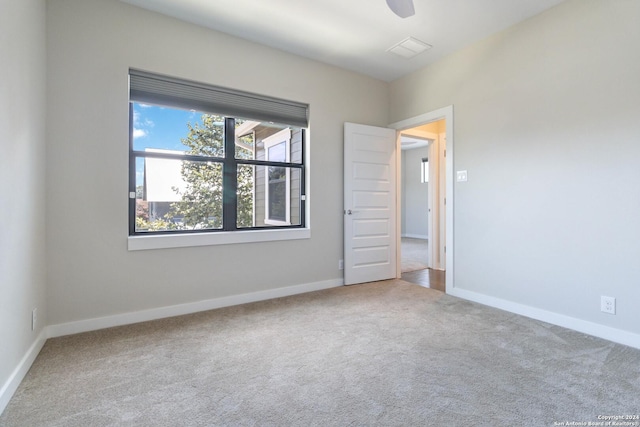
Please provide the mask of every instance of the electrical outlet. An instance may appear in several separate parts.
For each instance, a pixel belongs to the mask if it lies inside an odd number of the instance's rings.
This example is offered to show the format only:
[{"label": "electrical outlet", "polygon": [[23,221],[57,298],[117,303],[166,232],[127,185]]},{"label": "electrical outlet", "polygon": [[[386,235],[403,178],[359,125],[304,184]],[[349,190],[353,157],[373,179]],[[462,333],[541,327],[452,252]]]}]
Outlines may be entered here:
[{"label": "electrical outlet", "polygon": [[601,311],[605,313],[612,314],[616,314],[616,301],[614,297],[601,296]]},{"label": "electrical outlet", "polygon": [[32,323],[31,328],[32,326],[32,331],[35,331],[37,323],[37,308],[34,308],[32,312]]},{"label": "electrical outlet", "polygon": [[339,270],[343,270],[344,268],[344,260],[342,259],[340,259],[338,264],[339,266]]}]

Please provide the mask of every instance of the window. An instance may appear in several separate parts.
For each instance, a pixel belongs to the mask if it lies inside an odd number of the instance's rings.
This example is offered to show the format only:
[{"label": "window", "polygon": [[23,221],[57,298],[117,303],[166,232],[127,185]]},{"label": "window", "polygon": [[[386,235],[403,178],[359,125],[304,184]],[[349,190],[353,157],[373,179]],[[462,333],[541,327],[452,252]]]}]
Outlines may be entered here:
[{"label": "window", "polygon": [[427,183],[429,180],[429,167],[428,158],[422,158],[421,163],[421,183]]},{"label": "window", "polygon": [[[284,225],[290,224],[290,184],[291,180],[289,167],[271,166],[265,169],[265,206],[265,223]],[[290,156],[291,129],[285,129],[265,139],[264,144],[266,160],[281,162],[289,162]]]},{"label": "window", "polygon": [[229,232],[291,228],[303,228],[305,224],[305,175],[304,152],[307,105],[166,77],[130,69],[130,176],[129,232],[131,236]]}]

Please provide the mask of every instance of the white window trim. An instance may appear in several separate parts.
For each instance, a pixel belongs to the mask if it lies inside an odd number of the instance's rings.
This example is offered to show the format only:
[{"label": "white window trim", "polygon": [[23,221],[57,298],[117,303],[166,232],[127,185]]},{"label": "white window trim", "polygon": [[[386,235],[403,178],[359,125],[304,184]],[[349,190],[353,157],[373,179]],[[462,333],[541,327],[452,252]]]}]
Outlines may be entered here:
[{"label": "white window trim", "polygon": [[[274,225],[290,225],[290,206],[291,202],[290,187],[290,168],[286,168],[286,209],[286,217],[285,221],[273,220],[269,218],[269,167],[265,167],[265,172],[265,224]],[[265,154],[265,160],[269,161],[269,148],[284,142],[285,144],[285,161],[290,162],[291,130],[290,128],[286,128],[264,139],[263,139]]]},{"label": "white window trim", "polygon": [[254,243],[274,241],[309,239],[311,236],[310,228],[296,228],[292,229],[280,229],[236,231],[208,233],[198,233],[141,235],[131,236],[128,237],[128,250],[131,251],[186,247],[209,246],[246,243]]}]

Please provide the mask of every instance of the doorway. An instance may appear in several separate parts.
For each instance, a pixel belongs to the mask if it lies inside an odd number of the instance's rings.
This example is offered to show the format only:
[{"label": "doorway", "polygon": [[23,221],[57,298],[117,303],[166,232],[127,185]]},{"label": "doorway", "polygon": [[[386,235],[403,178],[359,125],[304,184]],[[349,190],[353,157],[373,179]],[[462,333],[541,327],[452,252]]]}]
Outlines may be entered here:
[{"label": "doorway", "polygon": [[436,135],[430,146],[437,147],[438,164],[433,160],[429,163],[430,179],[437,173],[438,181],[437,190],[430,192],[432,199],[428,234],[431,244],[427,246],[429,251],[428,272],[440,271],[444,276],[444,289],[448,292],[454,289],[453,202],[453,105],[392,124],[385,128],[345,122],[344,151],[344,281],[345,285],[402,277],[401,258],[401,222],[397,219],[402,212],[401,197],[397,197],[402,188],[400,178],[401,159],[400,134],[442,120],[443,133]]},{"label": "doorway", "polygon": [[449,106],[439,110],[393,124],[389,127],[397,129],[399,134],[397,146],[398,154],[398,201],[397,205],[398,215],[398,252],[398,277],[410,282],[445,292],[448,287],[453,288],[453,220],[453,143],[452,133],[453,127],[453,107]]},{"label": "doorway", "polygon": [[445,291],[444,276],[445,266],[442,251],[441,224],[443,217],[443,192],[440,183],[445,170],[443,154],[446,149],[446,140],[445,136],[446,126],[445,119],[401,131],[400,136],[400,182],[401,212],[399,216],[401,232],[400,254],[401,266],[401,279],[444,292]]}]

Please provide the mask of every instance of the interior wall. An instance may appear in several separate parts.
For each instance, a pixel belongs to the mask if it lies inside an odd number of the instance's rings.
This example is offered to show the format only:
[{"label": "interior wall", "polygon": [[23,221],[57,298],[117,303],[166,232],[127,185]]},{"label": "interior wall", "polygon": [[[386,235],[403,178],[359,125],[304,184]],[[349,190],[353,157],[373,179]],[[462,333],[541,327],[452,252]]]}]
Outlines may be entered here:
[{"label": "interior wall", "polygon": [[428,182],[421,183],[421,166],[422,158],[428,157],[428,147],[421,147],[419,148],[402,150],[402,221],[401,228],[402,236],[427,239],[428,237]]},{"label": "interior wall", "polygon": [[[640,264],[637,259],[640,252],[640,119],[640,1],[570,0],[544,13],[467,48],[391,84],[391,119],[393,123],[450,105],[454,105],[455,170],[468,170],[468,182],[454,184],[455,288],[622,331],[640,334]],[[600,295],[617,298],[617,315],[600,312]]]},{"label": "interior wall", "polygon": [[[44,187],[45,151],[45,32],[45,0],[25,0],[0,3],[0,97],[0,191],[0,319],[0,413],[13,390],[7,391],[12,374],[30,348],[38,342],[38,336],[46,322],[45,255],[45,191]],[[31,315],[37,307],[39,320],[35,331],[31,331]]]},{"label": "interior wall", "polygon": [[[53,0],[48,3],[48,161],[48,265],[50,324],[55,324],[310,283],[342,280],[337,261],[343,258],[343,125],[345,121],[382,126],[388,123],[388,84],[377,80],[252,43],[125,4],[116,0]],[[127,252],[128,215],[128,71],[131,67],[310,104],[309,147],[311,238],[303,240]]]}]

